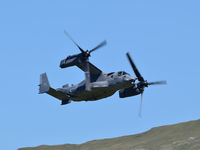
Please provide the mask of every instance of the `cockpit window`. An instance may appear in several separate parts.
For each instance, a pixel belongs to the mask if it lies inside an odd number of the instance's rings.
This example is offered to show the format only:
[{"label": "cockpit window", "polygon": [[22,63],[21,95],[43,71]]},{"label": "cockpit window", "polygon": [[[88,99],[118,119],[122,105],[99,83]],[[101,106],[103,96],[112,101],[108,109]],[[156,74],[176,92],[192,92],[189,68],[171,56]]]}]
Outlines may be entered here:
[{"label": "cockpit window", "polygon": [[108,74],[109,77],[111,75],[115,73],[113,72],[109,73]]},{"label": "cockpit window", "polygon": [[120,71],[119,73],[118,71],[118,76],[126,75],[129,74],[123,71]]},{"label": "cockpit window", "polygon": [[122,74],[124,73],[120,71],[119,73],[118,71],[118,76],[124,75]]},{"label": "cockpit window", "polygon": [[[117,75],[120,76],[125,75],[129,75],[129,74],[123,71],[117,72]],[[114,76],[112,75],[116,72],[110,72],[112,73],[108,73],[107,76]]]}]

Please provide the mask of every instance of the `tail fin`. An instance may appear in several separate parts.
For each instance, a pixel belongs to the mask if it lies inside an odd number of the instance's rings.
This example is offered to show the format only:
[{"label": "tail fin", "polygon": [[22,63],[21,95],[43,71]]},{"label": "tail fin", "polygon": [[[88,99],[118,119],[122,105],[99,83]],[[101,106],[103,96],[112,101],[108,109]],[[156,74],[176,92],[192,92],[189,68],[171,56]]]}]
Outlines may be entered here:
[{"label": "tail fin", "polygon": [[46,93],[62,101],[62,105],[70,103],[70,96],[68,94],[58,90],[51,88],[47,77],[46,73],[44,73],[40,75],[40,79],[39,90],[39,94]]},{"label": "tail fin", "polygon": [[50,86],[46,73],[44,73],[40,75],[40,79],[39,90],[39,94],[46,93],[50,90]]}]

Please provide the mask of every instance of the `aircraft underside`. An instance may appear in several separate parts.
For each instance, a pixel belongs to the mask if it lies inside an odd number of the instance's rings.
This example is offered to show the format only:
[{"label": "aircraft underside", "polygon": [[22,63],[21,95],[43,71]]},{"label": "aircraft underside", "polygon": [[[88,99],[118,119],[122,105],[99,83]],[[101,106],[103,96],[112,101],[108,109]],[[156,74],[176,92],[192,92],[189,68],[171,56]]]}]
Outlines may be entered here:
[{"label": "aircraft underside", "polygon": [[70,98],[71,100],[76,101],[94,101],[104,98],[111,96],[119,89],[114,89],[107,87],[99,87],[97,88],[92,88],[91,91],[85,91],[81,92]]}]

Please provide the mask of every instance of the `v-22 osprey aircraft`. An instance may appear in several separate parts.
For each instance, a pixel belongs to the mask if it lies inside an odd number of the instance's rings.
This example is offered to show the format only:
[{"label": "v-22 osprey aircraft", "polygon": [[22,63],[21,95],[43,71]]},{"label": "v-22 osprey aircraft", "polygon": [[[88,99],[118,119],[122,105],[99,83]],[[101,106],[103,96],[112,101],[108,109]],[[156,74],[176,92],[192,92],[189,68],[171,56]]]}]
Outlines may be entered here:
[{"label": "v-22 osprey aircraft", "polygon": [[134,72],[136,77],[131,76],[131,75],[124,71],[106,73],[101,70],[91,63],[89,61],[90,54],[101,47],[106,45],[106,41],[102,42],[91,50],[84,50],[73,40],[69,34],[65,31],[64,33],[68,36],[81,52],[78,54],[73,55],[61,60],[60,64],[60,68],[66,68],[72,66],[76,66],[82,70],[85,74],[85,80],[84,80],[78,84],[70,86],[67,83],[60,88],[55,89],[50,86],[46,73],[40,74],[39,94],[46,93],[60,100],[61,100],[61,105],[69,104],[72,101],[80,102],[81,101],[94,101],[102,99],[111,96],[116,92],[119,91],[119,97],[122,98],[133,96],[141,94],[141,105],[142,103],[142,97],[144,90],[144,88],[150,86],[148,85],[166,84],[166,81],[147,82],[140,73],[137,68],[129,53],[126,53],[126,55]]}]

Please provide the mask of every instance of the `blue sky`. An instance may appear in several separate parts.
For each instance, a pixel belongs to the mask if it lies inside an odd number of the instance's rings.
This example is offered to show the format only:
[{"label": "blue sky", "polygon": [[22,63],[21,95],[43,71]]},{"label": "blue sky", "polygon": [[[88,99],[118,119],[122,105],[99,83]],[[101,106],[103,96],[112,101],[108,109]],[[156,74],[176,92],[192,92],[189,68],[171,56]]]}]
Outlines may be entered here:
[{"label": "blue sky", "polygon": [[[144,0],[107,0],[95,1],[89,0],[81,1],[76,0],[72,1],[34,0],[27,1],[23,0],[16,1],[12,0],[0,1],[0,45],[1,57],[0,61],[1,73],[0,81],[1,85],[0,114],[0,143],[1,149],[7,150],[16,149],[20,147],[35,146],[43,144],[51,145],[69,143],[82,143],[89,140],[109,138],[139,133],[147,130],[153,127],[197,119],[199,118],[200,111],[199,107],[200,103],[199,93],[200,75],[199,65],[200,47],[199,43],[200,39],[200,11],[199,7],[200,3],[198,0],[172,0],[164,1],[154,0],[150,1]],[[73,84],[78,83],[85,78],[82,71],[75,67],[64,69],[59,68],[59,61],[69,55],[80,52],[64,34],[65,28],[81,46],[83,49],[92,48],[105,39],[107,40],[107,46],[93,53],[90,61],[102,70],[107,72],[124,70],[135,76],[124,53],[129,51],[142,75],[149,81],[153,81],[165,79],[169,82],[167,86],[153,86],[145,89],[143,108],[143,118],[138,118],[138,112],[140,96],[132,97],[124,99],[120,99],[117,93],[111,97],[95,102],[75,102],[65,106],[61,106],[59,101],[45,94],[41,95],[38,94],[39,75],[44,72],[47,72],[51,86],[55,88],[59,87],[66,83]]]}]

